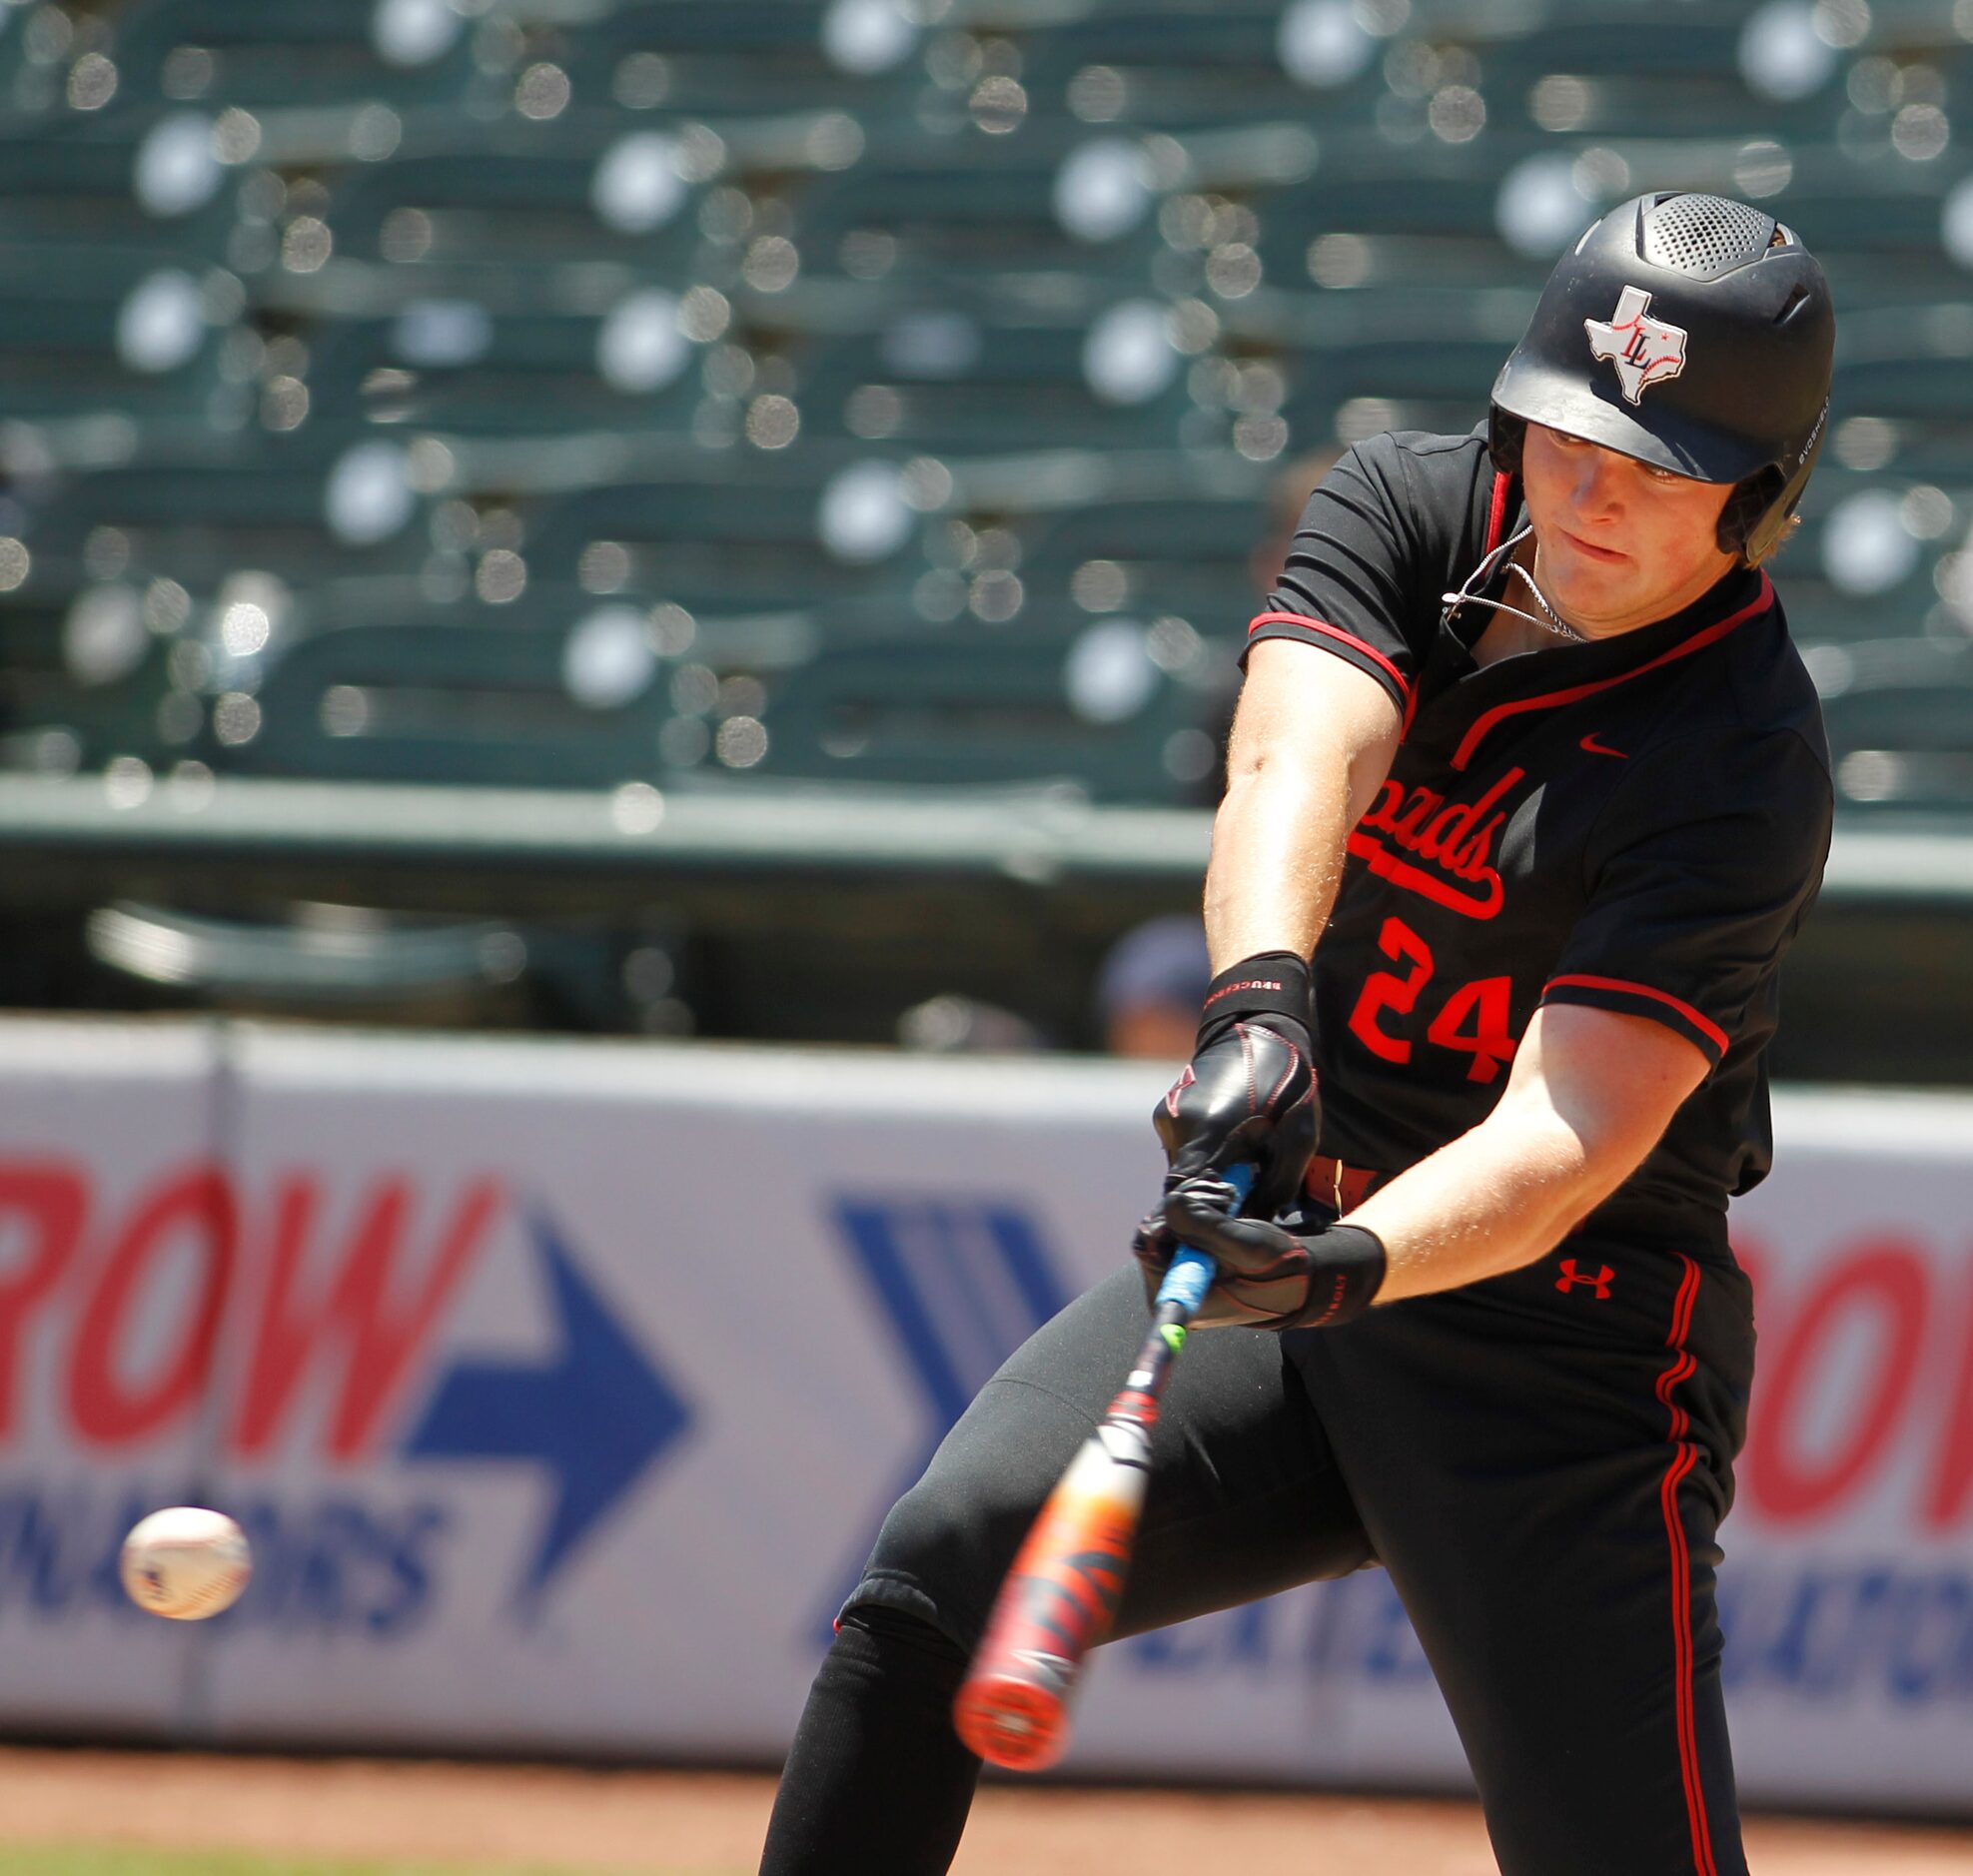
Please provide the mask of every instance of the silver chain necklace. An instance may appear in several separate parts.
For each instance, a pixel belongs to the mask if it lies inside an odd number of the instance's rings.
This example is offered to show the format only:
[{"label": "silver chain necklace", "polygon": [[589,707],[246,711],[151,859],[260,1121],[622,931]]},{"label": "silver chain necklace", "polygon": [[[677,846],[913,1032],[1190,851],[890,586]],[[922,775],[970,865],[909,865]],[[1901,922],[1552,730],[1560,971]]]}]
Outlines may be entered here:
[{"label": "silver chain necklace", "polygon": [[1441,594],[1444,621],[1450,623],[1464,605],[1474,604],[1521,618],[1571,642],[1588,642],[1586,635],[1563,621],[1544,597],[1529,572],[1510,557],[1506,562],[1511,571],[1519,573],[1540,609],[1540,614],[1529,613],[1502,600],[1486,599],[1474,590],[1490,579],[1502,556],[1510,555],[1532,532],[1531,523],[1490,551],[1459,590]]},{"label": "silver chain necklace", "polygon": [[[1584,634],[1562,620],[1542,594],[1531,573],[1517,562],[1509,560],[1509,569],[1520,576],[1543,615],[1533,621],[1554,633],[1572,642],[1585,642]],[[1526,618],[1534,615],[1521,614]]]}]

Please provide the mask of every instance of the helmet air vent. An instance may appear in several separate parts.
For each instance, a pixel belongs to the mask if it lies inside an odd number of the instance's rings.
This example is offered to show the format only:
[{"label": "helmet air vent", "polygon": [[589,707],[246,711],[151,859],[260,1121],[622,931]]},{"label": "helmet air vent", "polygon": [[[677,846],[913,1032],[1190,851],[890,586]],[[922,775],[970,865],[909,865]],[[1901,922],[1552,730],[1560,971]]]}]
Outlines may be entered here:
[{"label": "helmet air vent", "polygon": [[1656,265],[1701,279],[1712,279],[1759,258],[1768,248],[1775,225],[1767,216],[1742,204],[1711,195],[1683,193],[1649,210],[1643,221],[1643,257]]}]

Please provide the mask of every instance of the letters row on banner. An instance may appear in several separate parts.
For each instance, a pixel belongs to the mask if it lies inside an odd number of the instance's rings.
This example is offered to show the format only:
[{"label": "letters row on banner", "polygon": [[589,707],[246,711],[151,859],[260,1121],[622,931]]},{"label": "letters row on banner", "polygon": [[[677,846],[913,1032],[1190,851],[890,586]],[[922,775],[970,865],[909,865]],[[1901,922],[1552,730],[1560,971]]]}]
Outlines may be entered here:
[{"label": "letters row on banner", "polygon": [[[921,1060],[865,1054],[24,1022],[0,1026],[0,1725],[25,1731],[264,1743],[611,1752],[775,1762],[881,1515],[1003,1356],[1081,1288],[1116,1268],[1163,1169],[1146,1117],[1165,1077],[1139,1063]],[[1737,1756],[1749,1798],[1964,1809],[1973,1744],[1973,1101],[1796,1093],[1777,1099],[1778,1170],[1734,1212],[1736,1244],[1757,1282],[1761,1369],[1720,1580]],[[1071,1771],[1457,1786],[1464,1760],[1421,1650],[1381,1570],[1107,1648],[1088,1676]],[[236,1608],[203,1625],[157,1622],[122,1597],[114,1568],[121,1533],[148,1508],[189,1499],[233,1511],[255,1545],[256,1578]]]}]

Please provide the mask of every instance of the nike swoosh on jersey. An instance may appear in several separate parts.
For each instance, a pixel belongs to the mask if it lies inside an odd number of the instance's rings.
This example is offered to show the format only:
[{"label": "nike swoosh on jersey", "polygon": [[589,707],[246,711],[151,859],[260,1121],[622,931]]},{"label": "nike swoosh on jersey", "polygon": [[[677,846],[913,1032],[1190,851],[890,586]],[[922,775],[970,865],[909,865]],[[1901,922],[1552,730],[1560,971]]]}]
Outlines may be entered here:
[{"label": "nike swoosh on jersey", "polygon": [[1581,737],[1578,746],[1587,752],[1627,759],[1627,752],[1619,751],[1597,741],[1593,731]]}]

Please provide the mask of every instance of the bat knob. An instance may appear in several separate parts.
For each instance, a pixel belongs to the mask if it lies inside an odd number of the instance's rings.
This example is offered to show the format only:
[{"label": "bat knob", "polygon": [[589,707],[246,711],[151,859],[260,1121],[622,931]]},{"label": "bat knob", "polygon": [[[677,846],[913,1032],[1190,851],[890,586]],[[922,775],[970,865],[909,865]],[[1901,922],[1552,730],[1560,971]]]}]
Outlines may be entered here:
[{"label": "bat knob", "polygon": [[962,1742],[979,1757],[1006,1770],[1037,1771],[1053,1765],[1066,1746],[1065,1705],[1059,1692],[1016,1677],[987,1676],[968,1679],[954,1703],[954,1726]]}]

